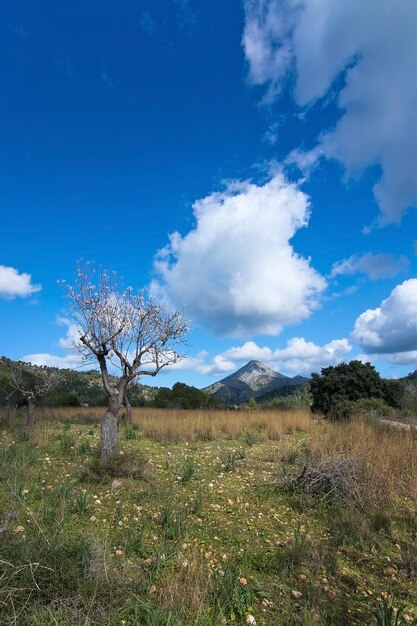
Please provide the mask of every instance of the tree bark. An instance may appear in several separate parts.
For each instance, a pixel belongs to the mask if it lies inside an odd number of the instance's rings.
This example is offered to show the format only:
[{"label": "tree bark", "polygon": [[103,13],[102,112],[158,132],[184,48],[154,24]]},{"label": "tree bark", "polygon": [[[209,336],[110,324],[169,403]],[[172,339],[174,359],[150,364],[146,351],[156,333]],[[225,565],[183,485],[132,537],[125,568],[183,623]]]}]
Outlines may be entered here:
[{"label": "tree bark", "polygon": [[126,395],[124,400],[126,409],[126,422],[130,424],[131,422],[132,424],[132,407],[127,395]]},{"label": "tree bark", "polygon": [[107,464],[120,453],[118,432],[118,409],[111,408],[110,406],[101,420],[101,461],[103,464]]},{"label": "tree bark", "polygon": [[28,400],[27,413],[27,429],[29,430],[33,430],[34,426],[34,417],[35,403],[30,399]]},{"label": "tree bark", "polygon": [[10,401],[7,401],[5,405],[5,422],[7,426],[10,426],[11,424],[11,406]]}]

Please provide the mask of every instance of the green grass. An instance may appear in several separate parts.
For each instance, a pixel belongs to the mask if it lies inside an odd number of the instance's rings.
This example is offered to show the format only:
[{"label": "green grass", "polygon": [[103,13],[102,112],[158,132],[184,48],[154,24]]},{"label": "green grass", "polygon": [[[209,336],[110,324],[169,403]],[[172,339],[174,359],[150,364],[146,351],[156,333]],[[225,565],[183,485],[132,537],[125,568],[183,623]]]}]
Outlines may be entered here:
[{"label": "green grass", "polygon": [[199,436],[189,442],[146,439],[140,429],[125,427],[121,435],[122,457],[105,468],[97,460],[100,430],[90,424],[39,423],[30,439],[19,430],[0,430],[0,624],[26,626],[213,626],[220,624],[243,625],[252,615],[259,626],[403,626],[417,618],[417,502],[403,495],[393,510],[363,510],[288,489],[278,476],[290,477],[308,445],[310,433],[300,431],[285,433],[279,441],[268,439],[262,430],[243,429],[240,438]]}]

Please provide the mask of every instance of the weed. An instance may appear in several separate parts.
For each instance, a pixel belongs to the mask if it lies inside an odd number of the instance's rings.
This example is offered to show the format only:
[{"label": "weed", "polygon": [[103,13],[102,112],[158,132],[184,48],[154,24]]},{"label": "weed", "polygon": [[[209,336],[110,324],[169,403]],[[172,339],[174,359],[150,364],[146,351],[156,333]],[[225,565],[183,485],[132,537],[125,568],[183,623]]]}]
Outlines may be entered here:
[{"label": "weed", "polygon": [[235,471],[237,461],[245,458],[245,454],[242,448],[238,450],[230,451],[226,453],[222,460],[222,466],[226,472],[231,472]]},{"label": "weed", "polygon": [[185,523],[185,516],[183,512],[179,511],[175,512],[172,504],[167,502],[162,508],[160,516],[160,522],[164,530],[164,535],[167,540],[175,540],[179,538],[184,529]]},{"label": "weed", "polygon": [[237,616],[242,617],[251,610],[251,594],[247,586],[243,586],[239,581],[239,572],[231,566],[226,566],[224,570],[217,571],[214,576],[209,595],[210,602],[213,606],[215,611],[224,619],[235,621]]},{"label": "weed", "polygon": [[87,515],[90,511],[90,502],[86,490],[82,490],[77,492],[72,506],[72,511],[77,514],[82,516]]},{"label": "weed", "polygon": [[62,433],[64,434],[59,434],[57,437],[59,444],[60,450],[63,454],[68,455],[72,455],[74,451],[75,447],[75,438],[67,432]]},{"label": "weed", "polygon": [[0,470],[3,476],[9,475],[11,471],[23,466],[31,465],[37,462],[39,457],[37,447],[29,441],[24,441],[21,445],[13,444],[5,448],[0,448]]},{"label": "weed", "polygon": [[59,484],[55,486],[51,493],[52,499],[56,501],[61,499],[65,500],[69,498],[71,495],[75,482],[74,480],[69,480]]},{"label": "weed", "polygon": [[206,428],[196,433],[196,438],[197,440],[206,441],[213,441],[215,437],[211,429],[210,428]]},{"label": "weed", "polygon": [[139,426],[136,424],[127,424],[124,428],[124,438],[127,440],[136,440],[138,437]]},{"label": "weed", "polygon": [[91,451],[91,446],[90,442],[86,441],[84,441],[79,445],[78,450],[77,450],[80,455],[84,455],[90,453]]},{"label": "weed", "polygon": [[193,459],[187,458],[184,462],[181,474],[180,475],[180,479],[182,483],[184,483],[188,482],[193,478],[194,478],[197,468],[197,464],[196,463]]},{"label": "weed", "polygon": [[251,431],[246,431],[244,439],[246,444],[250,447],[254,445],[258,440],[258,438],[255,434],[255,433]]},{"label": "weed", "polygon": [[396,609],[392,606],[391,607],[385,599],[379,606],[375,614],[376,622],[377,626],[417,626],[417,619],[411,622],[405,618],[404,613],[402,608]]},{"label": "weed", "polygon": [[141,454],[137,453],[133,454],[127,454],[116,457],[106,464],[102,463],[98,455],[94,456],[81,474],[80,479],[83,482],[94,482],[101,483],[114,478],[139,478],[146,479],[146,474],[148,463]]},{"label": "weed", "polygon": [[174,618],[172,611],[166,611],[162,608],[153,606],[150,602],[146,602],[137,596],[133,596],[122,609],[119,610],[118,615],[119,619],[118,624],[128,624],[134,626],[174,626],[179,623]]},{"label": "weed", "polygon": [[203,496],[201,490],[199,489],[196,493],[195,497],[191,504],[191,513],[195,515],[199,515],[201,512],[203,505]]}]

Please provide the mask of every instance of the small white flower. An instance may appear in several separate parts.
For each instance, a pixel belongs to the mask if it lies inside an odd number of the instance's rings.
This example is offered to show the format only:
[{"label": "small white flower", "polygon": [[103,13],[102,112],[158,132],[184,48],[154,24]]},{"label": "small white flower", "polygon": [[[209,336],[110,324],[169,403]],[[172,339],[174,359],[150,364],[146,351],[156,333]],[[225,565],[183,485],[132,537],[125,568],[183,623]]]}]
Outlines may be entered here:
[{"label": "small white flower", "polygon": [[249,613],[246,617],[246,624],[255,625],[256,625],[256,621],[254,616],[250,614]]}]

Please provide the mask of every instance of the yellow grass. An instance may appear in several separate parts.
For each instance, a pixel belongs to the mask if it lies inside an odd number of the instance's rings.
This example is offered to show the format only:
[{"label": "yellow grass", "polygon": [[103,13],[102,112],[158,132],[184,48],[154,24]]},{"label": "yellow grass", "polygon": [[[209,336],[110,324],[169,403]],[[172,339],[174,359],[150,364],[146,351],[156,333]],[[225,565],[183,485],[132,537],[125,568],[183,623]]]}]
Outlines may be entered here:
[{"label": "yellow grass", "polygon": [[[132,420],[134,424],[138,425],[141,433],[145,436],[158,441],[165,440],[170,441],[179,440],[208,439],[222,437],[236,439],[247,433],[252,433],[258,442],[268,439],[275,440],[280,440],[284,434],[296,431],[304,431],[310,428],[312,421],[310,412],[303,410],[286,411],[272,410],[259,411],[231,410],[220,411],[159,409],[149,408],[133,408],[132,413]],[[67,420],[76,422],[97,421],[106,409],[102,407],[81,407],[79,408],[45,408],[37,412],[37,420],[47,419],[58,420]]]},{"label": "yellow grass", "polygon": [[373,504],[387,506],[396,502],[398,498],[403,496],[413,498],[417,497],[417,441],[412,432],[385,427],[365,419],[358,418],[350,422],[331,423],[324,429],[316,429],[311,432],[310,443],[310,449],[316,459],[323,461],[331,459],[352,457],[359,455],[362,472],[361,496],[364,500],[363,505]]}]

